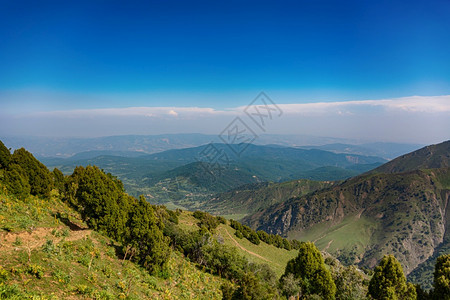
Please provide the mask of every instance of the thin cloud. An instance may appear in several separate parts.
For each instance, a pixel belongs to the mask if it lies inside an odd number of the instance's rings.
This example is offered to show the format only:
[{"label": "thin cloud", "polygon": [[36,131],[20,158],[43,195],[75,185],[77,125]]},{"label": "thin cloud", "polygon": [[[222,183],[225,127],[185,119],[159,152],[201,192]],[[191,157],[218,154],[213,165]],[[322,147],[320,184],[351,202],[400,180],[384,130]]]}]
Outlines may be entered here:
[{"label": "thin cloud", "polygon": [[[391,99],[348,101],[292,104],[276,104],[283,112],[282,116],[267,121],[264,133],[281,134],[301,134],[376,141],[389,141],[421,143],[425,144],[447,140],[450,126],[450,95],[427,97],[419,96]],[[195,132],[209,134],[219,134],[238,116],[259,135],[264,132],[244,112],[245,106],[219,110],[206,107],[177,107],[137,107],[72,110],[9,114],[0,112],[0,136],[28,135],[35,136],[99,136],[137,134],[189,133]]]},{"label": "thin cloud", "polygon": [[[431,97],[417,96],[389,99],[328,102],[303,103],[295,104],[277,104],[284,113],[305,115],[324,114],[353,115],[354,111],[363,108],[380,108],[386,111],[398,111],[420,113],[445,113],[450,112],[450,95],[442,96],[429,96]],[[217,110],[212,108],[190,107],[138,107],[116,108],[93,109],[58,111],[33,113],[33,115],[46,116],[79,117],[86,116],[134,116],[161,117],[165,116],[186,117],[213,115],[235,115],[245,110],[244,106],[223,110]]]},{"label": "thin cloud", "polygon": [[57,111],[39,112],[28,114],[32,116],[49,117],[61,116],[59,117],[75,117],[98,116],[111,116],[122,117],[143,116],[148,117],[183,116],[190,117],[188,116],[219,115],[233,114],[235,112],[229,111],[222,111],[211,108],[189,107],[128,107],[126,108],[113,108],[91,109]]},{"label": "thin cloud", "polygon": [[436,96],[428,97],[418,96],[398,98],[392,99],[372,100],[344,101],[336,102],[325,102],[296,104],[279,104],[278,106],[282,109],[284,113],[295,114],[300,114],[304,115],[309,114],[315,114],[334,113],[342,115],[353,114],[353,110],[359,110],[362,108],[378,108],[383,109],[386,111],[398,111],[420,113],[446,113],[450,112],[450,95],[443,96]]}]

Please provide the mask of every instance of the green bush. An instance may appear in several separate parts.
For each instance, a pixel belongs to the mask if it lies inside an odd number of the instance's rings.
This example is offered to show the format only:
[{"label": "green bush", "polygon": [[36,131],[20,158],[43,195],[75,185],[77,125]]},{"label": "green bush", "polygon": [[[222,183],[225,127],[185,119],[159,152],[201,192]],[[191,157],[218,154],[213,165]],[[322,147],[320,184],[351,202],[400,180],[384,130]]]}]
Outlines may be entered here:
[{"label": "green bush", "polygon": [[27,268],[27,273],[34,276],[39,279],[40,279],[43,277],[45,270],[42,266],[34,264],[30,264]]},{"label": "green bush", "polygon": [[58,269],[51,273],[52,277],[58,281],[58,282],[63,283],[69,283],[71,279],[70,275],[69,275],[62,271]]},{"label": "green bush", "polygon": [[7,281],[9,277],[9,272],[7,270],[3,269],[4,268],[0,266],[0,284],[1,284]]}]

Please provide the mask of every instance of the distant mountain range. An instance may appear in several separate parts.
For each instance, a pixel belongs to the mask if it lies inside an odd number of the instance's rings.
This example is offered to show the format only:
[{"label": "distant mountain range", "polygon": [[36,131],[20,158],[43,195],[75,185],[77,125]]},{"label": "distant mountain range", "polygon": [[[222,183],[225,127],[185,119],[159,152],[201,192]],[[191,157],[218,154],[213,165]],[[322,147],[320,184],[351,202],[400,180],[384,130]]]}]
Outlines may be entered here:
[{"label": "distant mountain range", "polygon": [[[189,148],[204,145],[212,142],[217,143],[222,142],[217,135],[193,134],[134,135],[112,136],[93,138],[63,138],[41,137],[0,137],[6,144],[13,148],[25,147],[37,157],[42,158],[56,157],[67,158],[86,151],[90,156],[84,158],[93,158],[101,153],[105,155],[134,156],[141,153],[150,154],[175,149]],[[424,145],[393,143],[363,143],[353,140],[325,137],[319,137],[304,135],[284,135],[264,134],[255,139],[254,144],[263,145],[278,145],[288,147],[302,147],[306,149],[316,149],[329,151],[337,153],[357,154],[371,156],[376,156],[391,159],[420,148]]]},{"label": "distant mountain range", "polygon": [[[165,204],[171,203],[177,207],[192,209],[210,198],[215,194],[234,189],[242,185],[269,181],[276,182],[302,178],[314,180],[342,180],[372,169],[387,161],[383,158],[371,156],[348,154],[339,154],[316,149],[301,149],[276,145],[266,146],[249,144],[241,145],[242,153],[236,154],[233,148],[226,144],[215,143],[195,147],[180,149],[174,149],[152,154],[131,155],[127,152],[114,152],[118,156],[106,155],[101,151],[93,151],[80,153],[68,158],[40,158],[50,168],[57,167],[66,174],[70,174],[76,165],[96,165],[117,176],[122,180],[128,192],[134,195],[144,194],[148,200],[154,203]],[[210,154],[211,149],[228,157],[219,161],[211,160],[206,154]],[[218,165],[220,170],[214,170]]]},{"label": "distant mountain range", "polygon": [[[450,174],[449,170],[450,140],[441,144],[428,146],[393,160],[369,172],[320,190],[304,195],[299,194],[295,197],[260,210],[244,219],[245,223],[256,229],[260,229],[294,238],[313,241],[322,249],[334,254],[342,261],[349,263],[356,263],[362,266],[373,267],[384,254],[393,253],[401,262],[406,272],[415,278],[416,282],[429,283],[431,274],[430,268],[438,253],[450,252],[450,205]],[[254,196],[263,193],[263,188],[253,192]],[[232,200],[228,205],[233,206]],[[235,198],[237,206],[239,201]]]},{"label": "distant mountain range", "polygon": [[304,146],[298,147],[304,149],[318,149],[338,153],[356,154],[365,155],[377,156],[382,157],[388,159],[392,159],[404,154],[418,149],[424,146],[419,144],[410,144],[388,143],[383,143],[377,142],[379,143],[352,144],[348,144],[338,143],[328,144],[317,146]]}]

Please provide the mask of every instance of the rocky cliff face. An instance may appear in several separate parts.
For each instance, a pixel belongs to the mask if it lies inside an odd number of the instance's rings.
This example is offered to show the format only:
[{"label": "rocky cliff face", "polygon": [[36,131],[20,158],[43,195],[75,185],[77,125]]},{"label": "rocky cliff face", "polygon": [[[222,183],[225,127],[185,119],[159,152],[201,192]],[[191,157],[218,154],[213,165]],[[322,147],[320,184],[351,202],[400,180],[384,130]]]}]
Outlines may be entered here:
[{"label": "rocky cliff face", "polygon": [[[384,254],[393,254],[400,260],[407,274],[433,255],[434,250],[443,242],[449,226],[449,213],[448,203],[450,195],[449,182],[449,168],[421,170],[395,174],[370,174],[350,179],[339,185],[278,204],[257,213],[245,219],[245,222],[254,228],[281,235],[313,240],[344,261],[350,263],[356,263],[362,266],[374,267]],[[346,239],[354,238],[356,246],[346,243]]]}]

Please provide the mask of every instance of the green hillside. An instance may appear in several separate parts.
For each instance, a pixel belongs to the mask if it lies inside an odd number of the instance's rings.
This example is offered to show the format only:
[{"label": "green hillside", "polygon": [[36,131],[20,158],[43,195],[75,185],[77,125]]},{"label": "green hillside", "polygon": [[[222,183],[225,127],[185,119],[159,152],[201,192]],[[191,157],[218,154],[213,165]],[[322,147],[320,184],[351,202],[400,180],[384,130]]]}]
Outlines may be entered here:
[{"label": "green hillside", "polygon": [[[450,173],[447,164],[449,141],[441,144],[428,147],[404,156],[405,162],[401,157],[380,167],[373,173],[352,178],[340,184],[280,203],[257,212],[243,220],[252,227],[298,239],[314,241],[320,249],[328,251],[347,264],[355,263],[361,266],[374,267],[384,254],[392,253],[401,261],[407,274],[411,273],[414,279],[430,288],[432,279],[430,270],[437,256],[448,253],[448,233],[449,219],[448,202],[450,198]],[[423,167],[436,167],[440,168],[418,170]],[[410,172],[395,173],[395,170],[406,170]],[[390,170],[394,173],[380,173],[382,170]]]},{"label": "green hillside", "polygon": [[213,198],[202,205],[201,209],[218,215],[247,214],[256,212],[260,209],[268,207],[276,203],[285,201],[293,197],[297,197],[327,187],[332,186],[335,182],[325,181],[313,181],[304,179],[280,183],[266,183],[250,185],[246,185],[228,192],[217,194]]},{"label": "green hillside", "polygon": [[[403,289],[415,296],[416,287],[406,283],[401,266],[393,256],[385,256],[371,279],[372,270],[361,271],[353,265],[347,267],[327,253],[335,253],[343,259],[351,257],[338,251],[357,245],[356,253],[365,247],[379,225],[363,213],[348,215],[333,227],[317,223],[317,228],[304,231],[325,251],[321,253],[313,243],[287,239],[261,231],[257,232],[240,223],[200,211],[188,212],[149,204],[143,197],[137,199],[126,194],[121,181],[94,166],[77,167],[70,176],[65,176],[57,169],[51,172],[24,149],[15,150],[13,154],[0,142],[0,299],[256,299],[286,299],[293,297],[332,299],[363,299],[368,293],[373,297],[377,295],[371,286],[377,285],[385,263],[392,263],[399,272],[400,296],[404,295]],[[398,181],[398,185],[386,181],[387,185],[406,190],[418,183],[422,184],[419,188],[432,192],[431,187],[424,185],[422,177],[426,176],[435,189],[447,190],[450,182],[448,170],[432,169],[412,172],[413,184],[407,179],[397,178],[398,174],[388,174]],[[305,197],[312,199],[327,190],[330,197],[338,187],[359,180],[355,178],[339,185],[328,183],[329,187],[289,201],[296,201]],[[300,181],[285,184],[286,188],[296,186],[300,193],[320,187],[320,182]],[[368,202],[367,189],[384,180],[380,175],[367,175],[373,180],[372,185],[357,188]],[[432,291],[441,296],[447,287],[439,282]],[[447,263],[447,256],[440,256],[436,268]],[[260,184],[275,191],[281,187],[274,188],[267,184]],[[426,245],[421,238],[416,244]],[[386,223],[391,219],[386,211]],[[420,217],[417,210],[413,218]],[[425,206],[416,209],[426,211]]]},{"label": "green hillside", "polygon": [[51,199],[42,199],[32,196],[20,200],[7,194],[3,187],[0,191],[0,234],[1,238],[0,251],[0,272],[2,279],[0,286],[0,298],[27,299],[31,297],[35,299],[84,299],[88,298],[103,299],[154,299],[187,298],[202,295],[206,298],[221,299],[220,287],[222,279],[199,270],[179,253],[173,252],[168,263],[168,272],[170,276],[165,279],[159,276],[150,275],[145,269],[132,262],[118,258],[117,250],[118,244],[113,240],[88,228],[82,220],[81,216],[60,199],[58,193],[52,193]]},{"label": "green hillside", "polygon": [[110,174],[106,174],[95,166],[77,167],[70,176],[63,176],[59,169],[50,172],[25,149],[16,150],[12,155],[0,142],[0,231],[1,237],[0,266],[0,299],[15,299],[60,299],[187,299],[191,298],[210,299],[235,299],[249,294],[251,299],[276,299],[282,296],[278,288],[278,279],[283,273],[287,262],[298,254],[296,250],[286,250],[258,241],[258,245],[253,241],[236,237],[227,220],[204,213],[195,214],[168,210],[164,207],[151,205],[144,201],[142,197],[138,200],[124,193],[122,182]]},{"label": "green hillside", "polygon": [[[207,150],[208,145],[183,149],[174,149],[149,155],[138,155],[134,153],[124,152],[122,156],[118,156],[122,152],[107,152],[97,151],[82,153],[66,159],[45,158],[44,161],[51,170],[56,167],[68,176],[76,166],[82,166],[95,165],[115,175],[123,182],[127,192],[133,196],[145,195],[148,201],[157,204],[165,204],[172,208],[180,208],[194,210],[214,194],[236,188],[241,185],[266,181],[277,182],[302,178],[327,181],[342,180],[369,170],[386,161],[380,157],[348,154],[337,154],[320,150],[308,150],[285,147],[249,145],[239,157],[226,144],[213,144],[214,148],[226,155],[227,159],[217,165],[201,155]],[[102,154],[94,158],[95,153]]]}]

